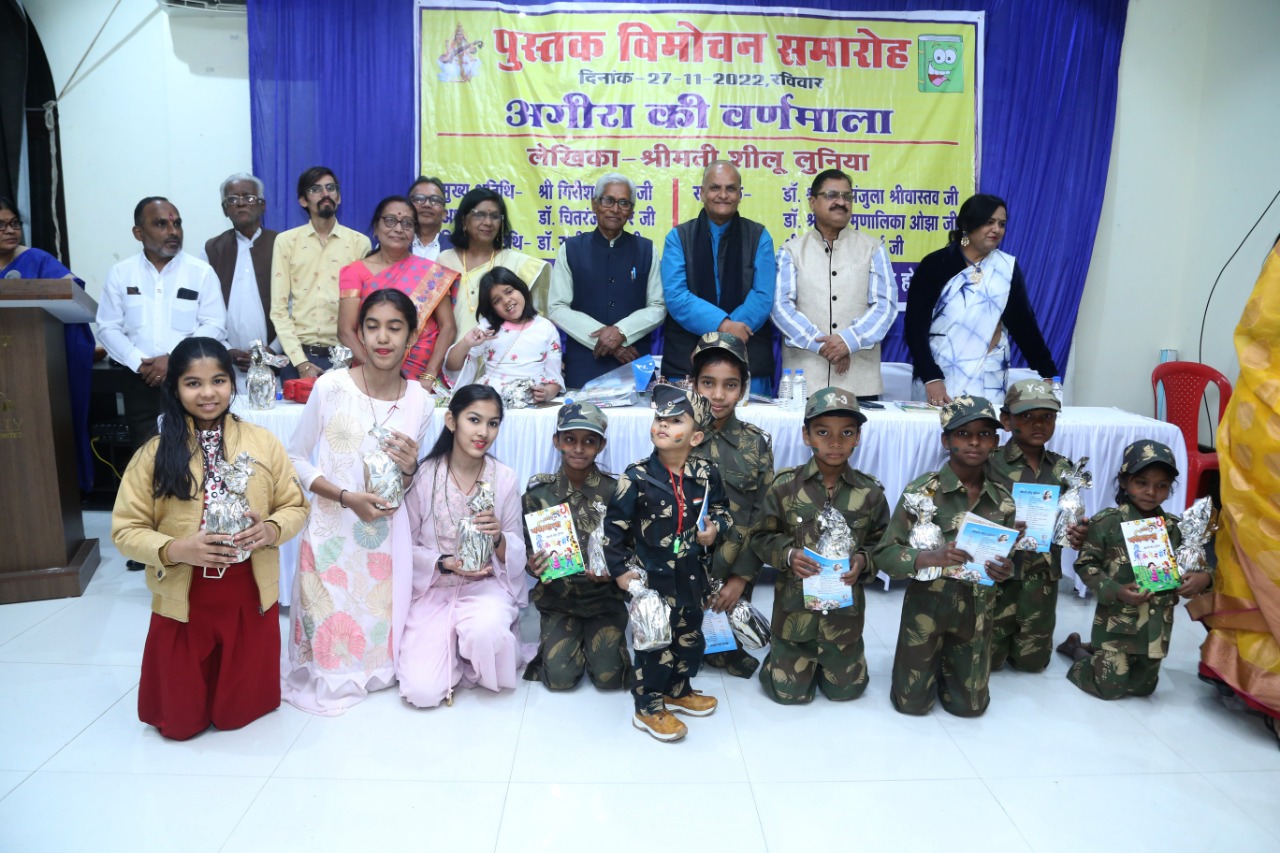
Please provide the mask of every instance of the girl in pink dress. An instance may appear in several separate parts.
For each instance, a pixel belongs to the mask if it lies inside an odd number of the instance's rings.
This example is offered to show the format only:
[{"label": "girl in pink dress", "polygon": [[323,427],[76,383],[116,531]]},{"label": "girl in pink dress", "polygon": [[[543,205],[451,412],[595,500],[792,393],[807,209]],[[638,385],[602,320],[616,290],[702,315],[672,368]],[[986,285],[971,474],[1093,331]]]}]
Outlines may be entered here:
[{"label": "girl in pink dress", "polygon": [[[492,387],[472,384],[457,389],[451,399],[443,431],[422,464],[405,502],[413,538],[413,589],[397,670],[401,694],[408,702],[423,709],[452,702],[454,688],[479,685],[493,691],[517,687],[521,660],[517,623],[520,608],[527,603],[526,552],[518,485],[513,471],[487,454],[496,439],[503,415],[502,399]],[[492,484],[496,508],[474,514],[476,529],[493,537],[495,550],[488,566],[479,572],[464,575],[457,554],[459,521],[472,515],[467,503],[481,481]]]}]

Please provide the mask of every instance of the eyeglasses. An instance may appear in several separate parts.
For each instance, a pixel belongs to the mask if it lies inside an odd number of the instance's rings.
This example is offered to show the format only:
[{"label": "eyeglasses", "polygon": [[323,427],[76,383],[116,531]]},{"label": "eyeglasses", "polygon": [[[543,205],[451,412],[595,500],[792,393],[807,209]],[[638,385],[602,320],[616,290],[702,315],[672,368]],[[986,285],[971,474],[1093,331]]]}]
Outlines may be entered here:
[{"label": "eyeglasses", "polygon": [[503,221],[504,217],[502,213],[476,210],[472,210],[468,215],[478,221],[489,221],[499,223]]},{"label": "eyeglasses", "polygon": [[263,200],[261,197],[252,194],[248,195],[229,195],[224,198],[224,203],[234,206],[241,205],[253,205],[257,204]]},{"label": "eyeglasses", "polygon": [[842,200],[846,202],[852,202],[854,198],[854,193],[850,191],[838,191],[831,190],[817,193],[815,197],[823,199],[829,202],[834,202],[838,200]]},{"label": "eyeglasses", "polygon": [[415,230],[415,224],[414,220],[406,218],[402,219],[389,215],[380,217],[380,221],[383,226],[389,230],[395,230],[397,226],[403,228],[403,230],[411,232]]},{"label": "eyeglasses", "polygon": [[433,207],[443,207],[445,203],[445,199],[441,196],[437,195],[413,194],[409,198],[412,203],[418,206],[425,205]]},{"label": "eyeglasses", "polygon": [[327,183],[325,184],[315,184],[307,188],[307,194],[313,196],[323,193],[336,193],[338,190],[336,183]]},{"label": "eyeglasses", "polygon": [[625,198],[616,198],[607,196],[603,196],[597,201],[601,206],[607,208],[612,208],[616,206],[623,210],[630,210],[634,208],[634,203],[631,199]]},{"label": "eyeglasses", "polygon": [[17,232],[22,232],[23,222],[17,218],[8,220],[0,221],[0,231],[11,230]]}]

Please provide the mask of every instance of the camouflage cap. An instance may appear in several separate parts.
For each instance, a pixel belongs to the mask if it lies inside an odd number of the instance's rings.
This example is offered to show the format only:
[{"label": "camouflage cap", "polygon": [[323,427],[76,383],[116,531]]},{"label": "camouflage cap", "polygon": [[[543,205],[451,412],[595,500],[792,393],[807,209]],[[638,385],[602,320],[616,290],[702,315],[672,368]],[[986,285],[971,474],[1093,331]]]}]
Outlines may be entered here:
[{"label": "camouflage cap", "polygon": [[653,396],[655,407],[655,418],[671,417],[680,414],[688,414],[698,429],[704,431],[714,422],[710,406],[706,399],[697,393],[665,384],[659,384],[654,387]]},{"label": "camouflage cap", "polygon": [[1176,477],[1179,473],[1172,450],[1166,445],[1153,440],[1143,439],[1130,444],[1124,451],[1122,464],[1118,473],[1122,475],[1134,474],[1153,464],[1160,463],[1168,466],[1173,472]]},{"label": "camouflage cap", "polygon": [[587,402],[566,404],[560,408],[557,415],[556,432],[560,432],[579,429],[595,432],[603,436],[606,430],[608,420],[604,412],[594,404]]},{"label": "camouflage cap", "polygon": [[948,432],[966,424],[976,421],[986,419],[994,422],[999,426],[999,420],[993,405],[985,398],[978,396],[963,395],[954,398],[940,410],[940,420],[944,432]]},{"label": "camouflage cap", "polygon": [[745,342],[729,332],[713,331],[703,334],[693,349],[692,356],[695,360],[700,353],[714,349],[722,349],[726,351],[743,364],[747,364],[748,360]]},{"label": "camouflage cap", "polygon": [[860,425],[865,423],[867,418],[860,410],[856,395],[849,391],[841,388],[832,386],[820,389],[812,394],[807,401],[804,416],[804,422],[820,416],[836,414],[846,414],[855,418]]},{"label": "camouflage cap", "polygon": [[1054,394],[1051,383],[1041,379],[1026,379],[1014,383],[1007,391],[1003,407],[1012,414],[1018,414],[1037,409],[1048,409],[1061,412],[1061,403]]}]

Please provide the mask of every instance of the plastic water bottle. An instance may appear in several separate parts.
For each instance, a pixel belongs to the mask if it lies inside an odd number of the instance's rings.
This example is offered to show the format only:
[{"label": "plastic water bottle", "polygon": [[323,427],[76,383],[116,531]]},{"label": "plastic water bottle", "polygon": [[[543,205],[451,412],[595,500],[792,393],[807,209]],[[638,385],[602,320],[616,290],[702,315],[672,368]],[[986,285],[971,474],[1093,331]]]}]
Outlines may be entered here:
[{"label": "plastic water bottle", "polygon": [[790,369],[784,369],[779,385],[777,393],[777,398],[779,407],[785,409],[789,409],[792,401],[792,375]]},{"label": "plastic water bottle", "polygon": [[791,391],[792,400],[790,408],[795,411],[804,411],[807,402],[806,381],[803,369],[797,369],[792,382]]},{"label": "plastic water bottle", "polygon": [[1051,389],[1052,393],[1061,406],[1064,404],[1064,399],[1062,381],[1062,376],[1054,376],[1052,379]]}]

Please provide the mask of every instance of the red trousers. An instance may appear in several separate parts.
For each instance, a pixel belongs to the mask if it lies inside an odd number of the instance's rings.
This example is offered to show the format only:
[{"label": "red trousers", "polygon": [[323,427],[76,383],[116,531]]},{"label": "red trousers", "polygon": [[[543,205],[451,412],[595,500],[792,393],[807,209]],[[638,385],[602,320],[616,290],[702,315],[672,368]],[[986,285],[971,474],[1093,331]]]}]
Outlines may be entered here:
[{"label": "red trousers", "polygon": [[274,603],[264,614],[260,610],[259,593],[248,560],[230,567],[221,579],[203,578],[201,568],[195,568],[189,595],[189,621],[185,623],[153,613],[144,651],[138,702],[140,720],[157,728],[164,737],[177,740],[189,739],[212,725],[224,730],[240,728],[279,707],[281,696],[279,607]]}]

